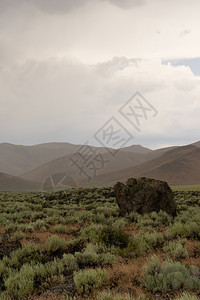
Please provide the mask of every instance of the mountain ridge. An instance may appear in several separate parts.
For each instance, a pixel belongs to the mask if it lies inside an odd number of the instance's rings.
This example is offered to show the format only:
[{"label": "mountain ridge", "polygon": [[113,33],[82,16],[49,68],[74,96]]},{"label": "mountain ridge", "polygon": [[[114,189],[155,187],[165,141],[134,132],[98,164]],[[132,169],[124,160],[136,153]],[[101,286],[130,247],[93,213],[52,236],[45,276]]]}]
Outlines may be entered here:
[{"label": "mountain ridge", "polygon": [[[129,177],[149,177],[166,181],[170,184],[174,185],[189,184],[200,184],[200,141],[197,142],[184,146],[174,146],[152,150],[140,145],[133,145],[117,150],[115,155],[111,156],[107,148],[88,146],[89,151],[100,153],[102,158],[105,163],[98,171],[93,179],[88,183],[79,170],[73,166],[70,159],[83,145],[76,145],[68,143],[45,143],[31,146],[15,145],[7,143],[0,144],[0,190],[10,189],[25,190],[39,190],[43,183],[49,176],[57,174],[65,174],[70,176],[76,181],[78,186],[83,185],[111,185],[120,180],[124,181]],[[6,169],[11,170],[19,175],[14,175],[4,170]],[[63,156],[59,154],[66,154]],[[26,163],[30,160],[29,164]],[[14,166],[12,165],[14,160]]]}]

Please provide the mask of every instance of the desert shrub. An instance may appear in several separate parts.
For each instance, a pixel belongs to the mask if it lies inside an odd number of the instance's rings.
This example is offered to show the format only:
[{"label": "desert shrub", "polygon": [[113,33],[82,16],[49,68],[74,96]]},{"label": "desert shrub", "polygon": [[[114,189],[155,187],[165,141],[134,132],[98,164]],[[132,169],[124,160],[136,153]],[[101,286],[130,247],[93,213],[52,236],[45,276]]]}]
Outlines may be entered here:
[{"label": "desert shrub", "polygon": [[15,242],[22,240],[25,236],[25,233],[24,233],[20,231],[17,231],[14,233],[9,237],[10,241]]},{"label": "desert shrub", "polygon": [[24,245],[23,247],[16,250],[11,253],[11,257],[10,258],[4,257],[3,260],[8,266],[17,268],[21,268],[22,265],[28,263],[34,263],[41,262],[43,258],[42,252],[39,246],[35,244],[26,244],[28,245]]},{"label": "desert shrub", "polygon": [[113,227],[112,228],[115,230],[119,230],[120,229],[124,230],[126,225],[127,225],[127,220],[124,218],[121,217],[116,219],[110,218],[110,220],[109,225]]},{"label": "desert shrub", "polygon": [[186,250],[180,242],[169,242],[168,244],[163,247],[163,250],[167,253],[173,258],[177,259],[184,258],[188,257],[189,254],[188,253],[187,248]]},{"label": "desert shrub", "polygon": [[59,216],[56,212],[56,215],[54,211],[54,214],[49,216],[49,214],[46,218],[46,224],[52,225],[56,225],[58,222]]},{"label": "desert shrub", "polygon": [[0,296],[0,300],[11,300],[8,296],[5,291],[1,293]]},{"label": "desert shrub", "polygon": [[46,224],[45,220],[39,220],[41,219],[38,220],[34,223],[33,224],[35,230],[38,230],[43,232],[49,227],[47,223]]},{"label": "desert shrub", "polygon": [[189,222],[194,222],[200,225],[200,220],[199,222],[200,216],[200,207],[198,206],[191,207],[187,205],[184,210],[180,212],[176,218],[176,222],[180,222],[185,224]]},{"label": "desert shrub", "polygon": [[30,223],[31,224],[26,225],[28,224],[19,224],[17,228],[18,228],[18,231],[27,232],[33,232],[34,230],[34,225]]},{"label": "desert shrub", "polygon": [[78,223],[91,222],[93,221],[94,216],[92,212],[90,211],[83,211],[76,214],[76,219]]},{"label": "desert shrub", "polygon": [[62,281],[62,274],[64,271],[64,265],[62,260],[54,259],[54,261],[49,262],[45,264],[40,263],[35,265],[29,264],[24,264],[19,272],[15,271],[10,271],[8,276],[5,280],[5,287],[6,289],[5,294],[7,295],[7,299],[11,298],[12,299],[25,299],[35,291],[39,290],[39,288],[47,288],[50,283],[57,280]]},{"label": "desert shrub", "polygon": [[[158,232],[153,232],[151,233],[149,235],[149,233],[138,235],[139,240],[144,240],[149,247],[151,249],[152,249],[162,246],[163,242],[164,242],[164,238],[162,233]],[[142,251],[142,246],[141,249]],[[145,248],[144,250],[146,250]],[[136,237],[137,239],[137,236]]]},{"label": "desert shrub", "polygon": [[200,271],[198,267],[192,266],[188,268],[178,262],[165,261],[162,265],[158,259],[155,255],[150,262],[143,268],[144,278],[144,285],[147,290],[153,292],[163,292],[174,291],[184,289],[190,291],[194,291],[199,289],[200,287],[199,273]]},{"label": "desert shrub", "polygon": [[0,261],[0,290],[1,292],[4,288],[4,279],[8,276],[9,270],[7,266],[5,265],[3,261]]},{"label": "desert shrub", "polygon": [[77,223],[77,221],[76,217],[72,215],[69,215],[65,217],[63,224],[68,225]]},{"label": "desert shrub", "polygon": [[7,225],[6,225],[4,229],[4,232],[7,233],[11,233],[17,230],[18,227],[17,224],[11,223]]},{"label": "desert shrub", "polygon": [[79,266],[79,268],[85,267],[88,266],[86,267],[97,266],[98,264],[98,259],[99,257],[97,253],[91,253],[87,252],[79,253],[81,252],[76,252],[75,255],[76,258]]},{"label": "desert shrub", "polygon": [[177,300],[198,300],[200,299],[195,296],[188,293],[184,292],[182,295],[177,298],[174,299]]},{"label": "desert shrub", "polygon": [[35,282],[39,284],[40,286],[41,284],[43,285],[48,278],[55,279],[57,279],[57,277],[61,276],[65,269],[65,266],[62,259],[58,259],[54,258],[54,260],[46,263],[47,264],[39,264],[34,267],[35,275]]},{"label": "desert shrub", "polygon": [[59,225],[55,225],[51,230],[52,233],[58,233],[63,234],[67,232],[66,228],[61,224],[57,224]]},{"label": "desert shrub", "polygon": [[93,221],[96,223],[106,224],[107,222],[107,217],[104,217],[106,216],[102,213],[96,213],[94,216]]},{"label": "desert shrub", "polygon": [[161,247],[164,241],[164,238],[162,234],[158,232],[154,232],[152,233],[138,234],[132,237],[129,242],[126,248],[123,249],[118,252],[120,256],[127,257],[135,256],[137,257],[142,255],[146,252],[148,252],[158,247]]},{"label": "desert shrub", "polygon": [[101,243],[102,243],[109,247],[109,246],[113,246],[121,248],[123,248],[127,247],[129,241],[129,237],[127,233],[123,230],[121,228],[115,229],[115,227],[108,225],[109,226],[104,226],[100,232],[98,234],[98,242]]},{"label": "desert shrub", "polygon": [[108,277],[106,271],[102,269],[89,269],[85,270],[77,272],[74,273],[74,282],[76,286],[77,290],[79,294],[83,294],[87,295],[91,293],[94,289],[102,287],[104,283],[108,280]]},{"label": "desert shrub", "polygon": [[102,230],[103,226],[100,224],[96,224],[92,223],[91,225],[82,229],[80,234],[80,238],[85,241],[94,242],[94,243],[98,241],[98,235],[101,230]]},{"label": "desert shrub", "polygon": [[64,268],[64,272],[73,271],[78,270],[78,266],[76,257],[75,257],[71,254],[64,254],[62,260],[62,261]]},{"label": "desert shrub", "polygon": [[47,251],[51,252],[55,252],[59,250],[64,250],[66,248],[67,242],[63,239],[55,235],[56,236],[52,236],[48,238],[46,242],[45,247],[47,250]]},{"label": "desert shrub", "polygon": [[164,211],[160,210],[158,213],[156,212],[155,211],[148,214],[140,215],[134,214],[135,217],[139,227],[143,227],[150,226],[154,227],[167,226],[172,222],[172,217]]},{"label": "desert shrub", "polygon": [[95,209],[95,213],[97,214],[99,213],[104,215],[105,217],[116,216],[119,214],[119,209],[120,208],[116,207],[100,206]]},{"label": "desert shrub", "polygon": [[82,267],[101,266],[113,263],[115,260],[115,256],[108,252],[104,253],[101,250],[103,249],[98,245],[90,244],[89,243],[83,253],[77,252],[76,251],[75,256],[77,259],[78,264],[80,268]]},{"label": "desert shrub", "polygon": [[167,238],[176,238],[180,237],[192,239],[199,239],[200,237],[200,225],[194,222],[184,223],[176,222],[168,228],[165,234]]},{"label": "desert shrub", "polygon": [[24,266],[23,271],[19,272],[20,273],[16,272],[13,271],[10,275],[5,281],[6,293],[11,299],[24,299],[33,292],[34,286],[33,278],[34,278],[33,268],[29,266]]}]

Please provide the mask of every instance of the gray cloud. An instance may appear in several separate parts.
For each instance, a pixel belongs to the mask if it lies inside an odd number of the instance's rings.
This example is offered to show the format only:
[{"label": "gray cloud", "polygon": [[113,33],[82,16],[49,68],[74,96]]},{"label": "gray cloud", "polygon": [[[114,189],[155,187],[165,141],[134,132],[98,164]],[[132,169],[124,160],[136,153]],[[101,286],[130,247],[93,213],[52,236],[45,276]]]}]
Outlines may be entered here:
[{"label": "gray cloud", "polygon": [[8,0],[0,0],[0,13],[2,13],[9,9],[17,7],[17,6],[22,4],[25,1],[23,0],[14,0],[16,1]]},{"label": "gray cloud", "polygon": [[0,0],[0,13],[2,13],[6,11],[7,10],[11,10],[22,6],[23,5],[31,5],[35,6],[40,10],[41,10],[46,13],[52,14],[56,13],[59,14],[63,14],[76,8],[82,6],[87,2],[91,0],[41,0]]},{"label": "gray cloud", "polygon": [[[149,139],[149,145],[156,144],[156,140],[162,143],[166,136],[169,142],[178,137],[184,138],[184,136],[198,140],[200,122],[199,117],[200,105],[199,101],[200,85],[200,80],[193,75],[189,68],[183,67],[173,67],[169,65],[163,65],[157,61],[139,59],[135,60],[124,57],[116,57],[112,60],[92,67],[70,59],[59,59],[33,60],[0,70],[0,88],[1,92],[0,107],[0,117],[2,125],[0,129],[0,140],[24,144],[31,144],[50,141],[65,141],[77,143],[83,143],[87,140],[91,141],[91,137],[113,114],[135,137],[135,141],[142,142]],[[119,114],[118,110],[135,91],[140,91],[144,96],[159,112],[157,117],[147,121],[140,134]],[[92,144],[96,143],[92,139]]]},{"label": "gray cloud", "polygon": [[[149,135],[149,146],[155,136],[155,142],[167,137],[166,143],[178,137],[189,137],[197,140],[199,135],[200,119],[199,120],[200,106],[199,98],[200,90],[200,79],[192,73],[189,67],[179,66],[188,64],[183,61],[178,66],[168,65],[162,65],[159,58],[198,57],[200,50],[200,45],[197,41],[199,35],[200,21],[198,13],[200,8],[200,1],[191,0],[193,5],[183,4],[183,11],[192,17],[185,20],[185,14],[179,14],[181,0],[169,0],[172,5],[167,1],[154,0],[150,1],[136,0],[6,0],[0,0],[0,88],[1,92],[0,103],[0,140],[18,143],[35,143],[49,141],[69,141],[77,143],[83,143],[111,116],[118,111],[119,107],[138,89],[156,108],[159,112],[158,117],[145,128],[139,137],[141,141],[147,140]],[[191,34],[180,40],[179,35],[184,28],[191,29]],[[197,70],[197,59],[192,63]],[[189,34],[188,30],[184,30],[182,36]],[[141,59],[128,59],[132,57],[141,57]],[[157,17],[155,21],[155,11]]]},{"label": "gray cloud", "polygon": [[119,0],[106,0],[108,1],[112,4],[124,9],[128,9],[136,6],[140,6],[145,4],[145,0],[123,0],[125,1]]},{"label": "gray cloud", "polygon": [[6,10],[18,8],[22,6],[23,5],[31,5],[35,6],[40,10],[46,13],[51,14],[64,14],[83,6],[87,3],[94,3],[94,1],[98,2],[99,1],[101,2],[106,1],[113,5],[114,5],[123,9],[129,9],[135,6],[140,6],[144,4],[146,0],[92,0],[39,0],[14,0],[16,1],[10,0],[0,0],[0,13],[2,13],[6,11]]},{"label": "gray cloud", "polygon": [[75,0],[77,1],[71,0],[31,0],[38,8],[47,13],[53,14],[54,13],[60,14],[64,14],[72,10],[84,5],[87,2],[91,0]]}]

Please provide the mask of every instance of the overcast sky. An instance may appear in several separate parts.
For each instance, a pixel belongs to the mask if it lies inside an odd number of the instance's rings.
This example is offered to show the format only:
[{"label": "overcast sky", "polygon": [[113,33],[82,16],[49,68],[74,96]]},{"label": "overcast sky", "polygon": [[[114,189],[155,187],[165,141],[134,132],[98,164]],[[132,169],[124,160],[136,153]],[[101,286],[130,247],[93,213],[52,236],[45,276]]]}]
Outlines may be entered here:
[{"label": "overcast sky", "polygon": [[[0,141],[27,145],[54,141],[69,142],[79,144],[87,142],[98,146],[98,140],[93,136],[112,116],[135,138],[128,143],[140,144],[152,148],[172,145],[192,143],[199,140],[200,116],[200,0],[53,0],[0,0]],[[150,113],[143,119],[139,131],[119,111],[129,98],[138,91],[158,113],[154,116]]]}]

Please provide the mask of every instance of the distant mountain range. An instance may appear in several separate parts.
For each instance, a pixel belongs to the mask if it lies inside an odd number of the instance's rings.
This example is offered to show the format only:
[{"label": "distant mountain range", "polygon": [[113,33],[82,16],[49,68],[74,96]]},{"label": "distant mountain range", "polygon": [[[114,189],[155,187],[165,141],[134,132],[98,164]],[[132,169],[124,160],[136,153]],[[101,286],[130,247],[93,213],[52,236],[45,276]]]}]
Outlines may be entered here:
[{"label": "distant mountain range", "polygon": [[[115,154],[114,149],[98,148],[87,145],[87,151],[82,158],[85,162],[88,172],[85,172],[85,168],[81,169],[71,162],[79,154],[75,154],[85,147],[84,145],[75,145],[68,143],[49,143],[30,146],[15,145],[7,143],[0,144],[0,191],[38,191],[47,186],[49,190],[54,189],[64,188],[68,186],[103,186],[112,185],[118,180],[124,181],[130,177],[148,177],[166,181],[171,185],[179,185],[200,184],[200,142],[185,146],[177,146],[152,150],[138,145],[134,145],[120,149]],[[96,153],[95,159],[89,159],[92,153]],[[89,175],[93,177],[89,181]],[[94,162],[96,165],[94,169]]]}]

